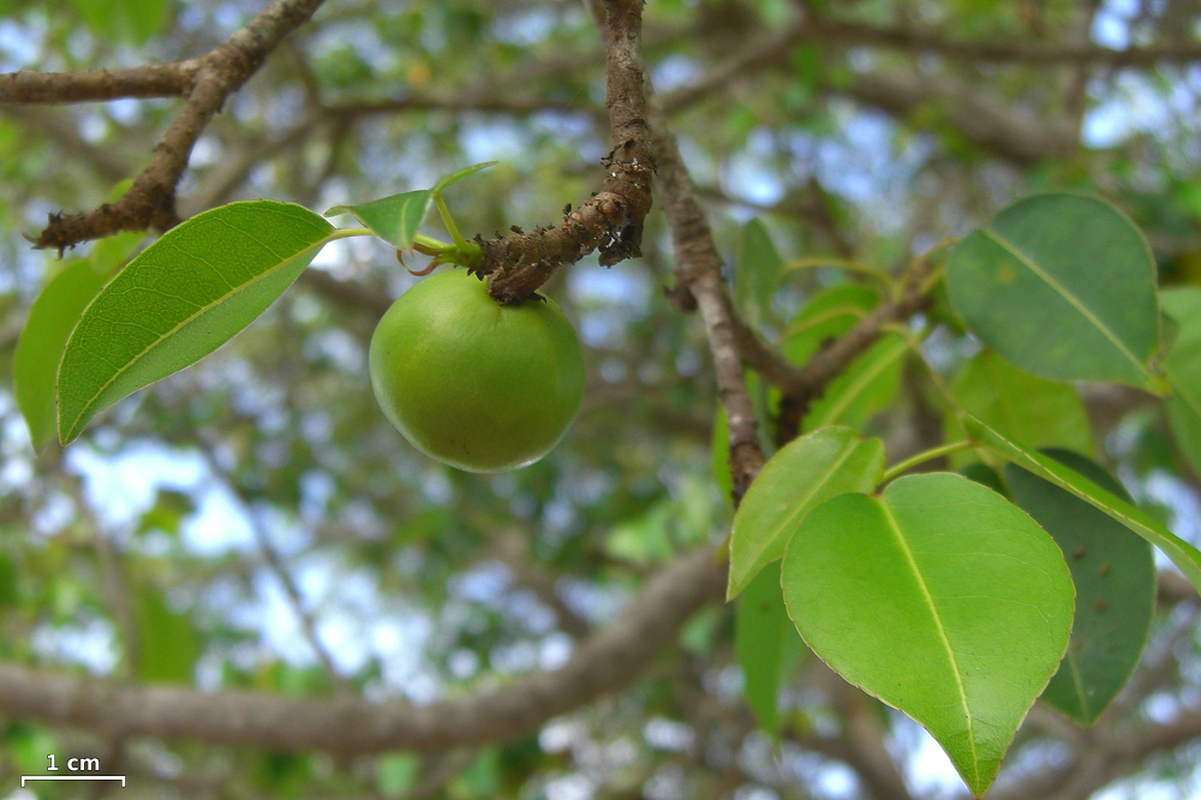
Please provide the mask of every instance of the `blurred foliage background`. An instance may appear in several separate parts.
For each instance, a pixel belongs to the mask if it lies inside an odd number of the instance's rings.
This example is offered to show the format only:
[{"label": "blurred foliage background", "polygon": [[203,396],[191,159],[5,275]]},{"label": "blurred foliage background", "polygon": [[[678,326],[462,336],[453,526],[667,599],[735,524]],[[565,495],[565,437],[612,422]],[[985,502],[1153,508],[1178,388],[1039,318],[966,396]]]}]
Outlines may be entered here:
[{"label": "blurred foliage background", "polygon": [[[587,348],[589,383],[583,411],[564,442],[542,463],[508,475],[464,475],[414,453],[379,413],[368,384],[365,348],[380,312],[413,281],[382,242],[356,240],[329,245],[306,276],[248,330],[203,362],[117,405],[68,449],[34,454],[11,392],[11,358],[26,312],[44,283],[72,260],[125,261],[150,239],[127,233],[58,255],[31,250],[22,233],[37,233],[50,213],[95,208],[144,167],[179,100],[122,100],[97,105],[0,106],[0,656],[8,661],[110,677],[323,696],[350,693],[422,703],[502,685],[513,676],[562,664],[576,643],[610,620],[656,567],[692,545],[724,537],[732,511],[713,474],[714,388],[699,322],[673,311],[662,290],[673,282],[669,235],[659,212],[649,218],[643,258],[603,270],[592,258],[564,271],[547,288],[575,322]],[[849,258],[893,271],[946,236],[962,234],[1020,195],[1048,188],[1095,192],[1122,207],[1148,233],[1164,285],[1201,282],[1201,45],[1193,0],[872,0],[796,3],[785,0],[653,0],[646,6],[646,59],[724,252],[733,264],[745,222],[760,217],[783,256]],[[597,187],[607,143],[603,54],[589,6],[576,0],[330,0],[225,106],[198,143],[180,191],[183,216],[236,199],[269,197],[323,209],[431,185],[440,175],[489,158],[503,162],[448,193],[463,230],[484,233],[549,223]],[[554,721],[533,737],[426,758],[403,753],[359,759],[147,740],[113,742],[88,732],[0,720],[0,796],[26,799],[14,776],[45,771],[47,754],[100,756],[107,771],[129,774],[128,797],[299,798],[843,798],[880,796],[844,747],[866,714],[915,797],[959,796],[962,788],[918,727],[849,691],[812,659],[801,663],[785,697],[785,734],[778,746],[753,729],[732,659],[732,608],[712,606],[687,625],[678,644],[629,690]],[[0,71],[125,68],[207,53],[263,8],[260,0],[0,0]],[[1159,408],[1133,389],[1081,387],[1103,460],[1186,538],[1199,538],[1199,480],[1171,439]],[[1195,597],[1163,607],[1147,658],[1105,736],[1145,720],[1164,721],[1199,703]],[[1045,797],[1197,797],[1196,743],[1125,760],[1103,759],[1075,795],[1060,785]],[[862,426],[899,454],[941,441],[942,426],[930,388],[907,363],[896,395]],[[1022,785],[1102,748],[1073,740],[1050,713],[1032,715],[997,789]],[[1090,56],[1044,63],[972,55],[978,41],[1066,49],[1197,46],[1198,56],[1128,67]],[[776,339],[808,297],[849,277],[823,268],[788,278],[763,328]],[[976,345],[947,327],[930,339],[927,356],[950,378]],[[920,32],[965,45],[964,53],[870,40],[869,28]],[[38,797],[99,797],[95,788],[39,787]]]}]

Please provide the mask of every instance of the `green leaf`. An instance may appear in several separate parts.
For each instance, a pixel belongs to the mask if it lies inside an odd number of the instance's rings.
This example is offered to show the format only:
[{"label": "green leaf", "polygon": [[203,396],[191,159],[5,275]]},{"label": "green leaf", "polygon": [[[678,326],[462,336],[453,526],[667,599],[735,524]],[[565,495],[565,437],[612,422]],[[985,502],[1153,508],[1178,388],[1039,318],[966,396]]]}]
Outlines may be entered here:
[{"label": "green leaf", "polygon": [[440,193],[453,184],[475,173],[495,165],[499,161],[488,161],[469,166],[452,173],[440,179],[430,191],[432,193]]},{"label": "green leaf", "polygon": [[[1041,378],[1012,366],[993,351],[985,350],[962,365],[951,386],[951,391],[961,408],[983,420],[995,428],[1035,447],[1060,446],[1088,454],[1095,452],[1091,427],[1087,412],[1074,387]],[[964,438],[963,429],[952,414],[945,417],[946,441],[956,441]]]},{"label": "green leaf", "polygon": [[141,253],[104,288],[83,313],[66,346],[58,374],[59,438],[65,444],[75,439],[93,416],[131,393],[198,361],[247,326],[299,276],[334,229],[325,219],[297,205],[266,200],[235,203],[207,211],[175,227]]},{"label": "green leaf", "polygon": [[745,679],[744,694],[761,728],[775,738],[779,731],[778,697],[781,684],[791,672],[804,652],[804,647],[786,613],[780,586],[779,566],[770,565],[755,576],[737,601],[735,624],[735,651]]},{"label": "green leaf", "polygon": [[340,205],[325,211],[325,217],[348,213],[353,215],[359,222],[397,249],[408,250],[412,248],[417,234],[430,206],[432,195],[431,190],[418,190],[390,196],[358,205]]},{"label": "green leaf", "polygon": [[901,336],[889,335],[882,338],[847,366],[828,386],[820,399],[813,403],[805,418],[804,427],[809,430],[836,423],[844,424],[857,429],[866,424],[875,414],[891,405],[899,390],[904,359],[910,348]]},{"label": "green leaf", "polygon": [[967,431],[972,438],[1018,466],[1066,490],[1124,525],[1161,550],[1178,567],[1194,588],[1201,592],[1201,553],[1195,547],[1176,536],[1145,512],[1103,488],[1093,481],[1055,460],[1004,436],[978,419],[968,416],[965,420]]},{"label": "green leaf", "polygon": [[1201,475],[1201,289],[1189,287],[1166,290],[1161,295],[1162,308],[1178,325],[1177,334],[1164,360],[1164,366],[1175,395],[1166,402],[1169,422],[1178,445],[1195,472]]},{"label": "green leaf", "polygon": [[[1084,725],[1093,725],[1134,672],[1148,638],[1156,600],[1156,572],[1151,546],[1123,525],[1068,492],[1010,463],[1004,470],[1015,501],[1049,533],[1062,550],[1076,587],[1078,602],[1069,646],[1059,669],[1042,695],[1044,700]],[[1131,500],[1120,484],[1092,461],[1069,451],[1046,451],[1051,456],[1124,500]]]},{"label": "green leaf", "polygon": [[55,437],[56,413],[55,378],[67,341],[84,310],[105,283],[107,276],[98,274],[87,261],[79,260],[69,265],[47,284],[33,304],[17,345],[14,358],[14,386],[18,406],[27,424],[34,449],[40,451]]},{"label": "green leaf", "polygon": [[781,572],[787,611],[809,647],[846,680],[915,719],[939,742],[972,792],[980,797],[991,783],[1022,719],[1057,669],[1069,639],[1075,597],[1070,576],[1058,547],[1028,516],[993,491],[957,474],[929,473],[896,479],[879,498],[847,493],[812,510],[789,545]]},{"label": "green leaf", "polygon": [[1159,347],[1160,335],[1155,263],[1144,237],[1135,225],[1116,208],[1096,198],[1071,194],[1044,194],[1021,200],[1002,211],[989,226],[971,233],[951,250],[946,276],[952,302],[974,333],[1013,363],[1034,374],[1058,381],[1077,380],[1119,381],[1165,394],[1166,382],[1148,366]]},{"label": "green leaf", "polygon": [[734,289],[736,304],[752,327],[759,328],[766,321],[782,260],[762,222],[753,218],[744,228],[740,255],[734,277]]},{"label": "green leaf", "polygon": [[161,595],[151,587],[142,587],[135,594],[135,616],[138,634],[137,651],[126,655],[136,659],[138,680],[149,682],[192,683],[193,666],[201,651],[200,640],[188,617],[169,608]]},{"label": "green leaf", "polygon": [[786,546],[810,510],[829,498],[848,492],[870,492],[881,481],[885,460],[883,444],[879,439],[864,440],[853,430],[838,425],[813,431],[791,442],[768,461],[748,491],[735,515],[730,543],[730,563],[727,600],[739,595],[764,566],[782,557]]}]

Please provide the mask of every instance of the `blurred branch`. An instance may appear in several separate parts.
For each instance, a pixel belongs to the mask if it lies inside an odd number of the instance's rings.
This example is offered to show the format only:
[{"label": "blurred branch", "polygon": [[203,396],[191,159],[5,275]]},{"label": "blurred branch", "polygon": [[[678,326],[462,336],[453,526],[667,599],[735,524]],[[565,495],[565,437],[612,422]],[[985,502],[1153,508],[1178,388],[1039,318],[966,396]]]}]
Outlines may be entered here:
[{"label": "blurred branch", "polygon": [[299,282],[315,291],[327,299],[351,309],[371,312],[377,317],[381,317],[391,307],[393,300],[389,293],[379,291],[359,283],[339,279],[320,269],[308,269],[300,275]]},{"label": "blurred branch", "polygon": [[[186,102],[158,144],[149,164],[135,179],[131,188],[117,201],[86,213],[69,215],[53,214],[47,226],[35,240],[35,247],[62,250],[84,241],[101,237],[123,230],[168,229],[179,222],[175,208],[176,187],[187,166],[193,147],[213,116],[218,112],[228,96],[240,89],[284,38],[311,17],[324,0],[277,0],[226,41],[201,58],[169,65],[142,68],[157,76],[162,70],[175,69],[182,84],[186,86]],[[71,102],[82,98],[65,90],[63,102]],[[103,75],[107,73],[80,73],[84,75]]]},{"label": "blurred branch", "polygon": [[998,156],[1021,165],[1029,165],[1042,160],[1067,155],[1077,145],[1077,129],[1070,122],[1053,120],[1024,113],[982,90],[979,86],[939,76],[892,70],[854,73],[844,86],[830,86],[829,91],[845,94],[862,103],[879,108],[900,119],[937,103],[944,112],[946,122],[964,136]]},{"label": "blurred branch", "polygon": [[315,750],[346,755],[405,749],[429,753],[456,746],[515,739],[537,729],[548,720],[583,705],[634,680],[664,648],[673,643],[682,625],[703,605],[720,599],[726,583],[725,569],[716,565],[715,548],[701,547],[680,557],[656,573],[611,624],[584,641],[562,668],[511,680],[496,690],[415,707],[400,703],[379,703],[356,698],[312,699],[245,691],[208,692],[164,685],[128,686],[94,678],[51,673],[45,669],[0,662],[0,715],[52,724],[78,726],[109,736],[144,736],[260,746],[292,751]]},{"label": "blurred branch", "polygon": [[820,397],[833,379],[855,359],[877,341],[887,324],[906,319],[927,306],[931,301],[930,295],[918,289],[932,268],[927,259],[916,259],[900,280],[898,298],[884,303],[865,316],[846,333],[829,345],[820,350],[798,371],[793,371],[785,375],[770,376],[764,372],[764,377],[776,383],[784,391],[777,422],[777,441],[782,444],[794,438],[799,431],[801,422],[811,403]]},{"label": "blurred branch", "polygon": [[181,215],[182,219],[226,202],[238,187],[246,181],[252,171],[266,160],[295,147],[309,137],[323,129],[324,115],[310,112],[299,124],[277,136],[252,144],[240,153],[224,159],[203,184],[198,192],[185,199]]},{"label": "blurred branch", "polygon": [[935,53],[953,59],[978,63],[1005,62],[1041,66],[1087,64],[1111,67],[1154,66],[1161,63],[1187,63],[1201,60],[1201,42],[1172,42],[1138,48],[1114,49],[1082,42],[1065,44],[1044,44],[1036,41],[958,40],[948,38],[935,31],[904,27],[881,27],[822,16],[814,16],[809,20],[814,39],[848,45],[885,47],[916,53]]},{"label": "blurred branch", "polygon": [[[824,73],[818,76],[823,94],[844,94],[861,103],[875,107],[902,119],[935,103],[944,110],[946,122],[969,139],[998,156],[1022,165],[1068,153],[1076,146],[1077,128],[1068,121],[1057,121],[1026,114],[972,84],[942,76],[881,70],[851,72],[835,83]],[[755,73],[765,70],[790,71],[789,52],[807,42],[825,46],[841,44],[839,38],[826,35],[823,19],[810,17],[777,33],[762,34],[750,27],[742,33],[748,43],[695,82],[662,97],[662,108],[674,114],[703,100],[737,80],[750,80]]]},{"label": "blurred branch", "polygon": [[265,562],[283,588],[289,604],[300,625],[305,638],[339,694],[343,696],[354,696],[356,692],[353,684],[340,673],[329,650],[321,639],[313,616],[286,564],[271,539],[270,531],[250,504],[250,499],[239,491],[239,496],[247,504],[246,511],[254,535]]}]

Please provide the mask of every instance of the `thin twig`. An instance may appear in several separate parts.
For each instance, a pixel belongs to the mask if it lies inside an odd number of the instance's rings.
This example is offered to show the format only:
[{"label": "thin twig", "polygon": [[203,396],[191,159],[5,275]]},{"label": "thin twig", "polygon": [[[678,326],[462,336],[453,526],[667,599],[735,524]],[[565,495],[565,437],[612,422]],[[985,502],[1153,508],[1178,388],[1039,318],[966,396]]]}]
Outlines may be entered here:
[{"label": "thin twig", "polygon": [[831,381],[880,337],[886,325],[907,318],[931,303],[930,294],[922,291],[923,281],[932,268],[927,260],[919,258],[901,279],[902,290],[899,299],[884,303],[865,316],[848,332],[828,346],[817,352],[801,369],[786,375],[776,375],[778,387],[784,392],[777,419],[776,439],[779,445],[790,441],[799,433],[801,422],[810,405],[821,396]]},{"label": "thin twig", "polygon": [[654,147],[659,169],[657,184],[671,231],[677,266],[677,306],[684,310],[699,309],[713,360],[719,395],[726,414],[729,434],[729,462],[735,503],[739,502],[765,462],[765,456],[759,443],[757,418],[746,386],[736,332],[746,327],[737,317],[721,276],[722,263],[706,218],[696,198],[693,182],[680,156],[677,143],[660,114],[652,114]]}]

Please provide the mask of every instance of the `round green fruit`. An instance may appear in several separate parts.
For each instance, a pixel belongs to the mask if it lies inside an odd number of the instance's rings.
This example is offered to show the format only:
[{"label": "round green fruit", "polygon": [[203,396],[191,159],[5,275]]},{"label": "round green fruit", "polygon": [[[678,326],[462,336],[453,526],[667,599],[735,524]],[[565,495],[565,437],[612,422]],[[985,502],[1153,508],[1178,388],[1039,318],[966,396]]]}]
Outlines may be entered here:
[{"label": "round green fruit", "polygon": [[499,306],[487,293],[484,283],[462,270],[428,276],[403,294],[387,311],[373,334],[368,355],[373,391],[386,416],[416,449],[455,468],[475,472],[496,472],[527,466],[545,456],[561,439],[581,406],[585,380],[583,349],[572,326],[556,303],[535,299],[516,306]]}]

